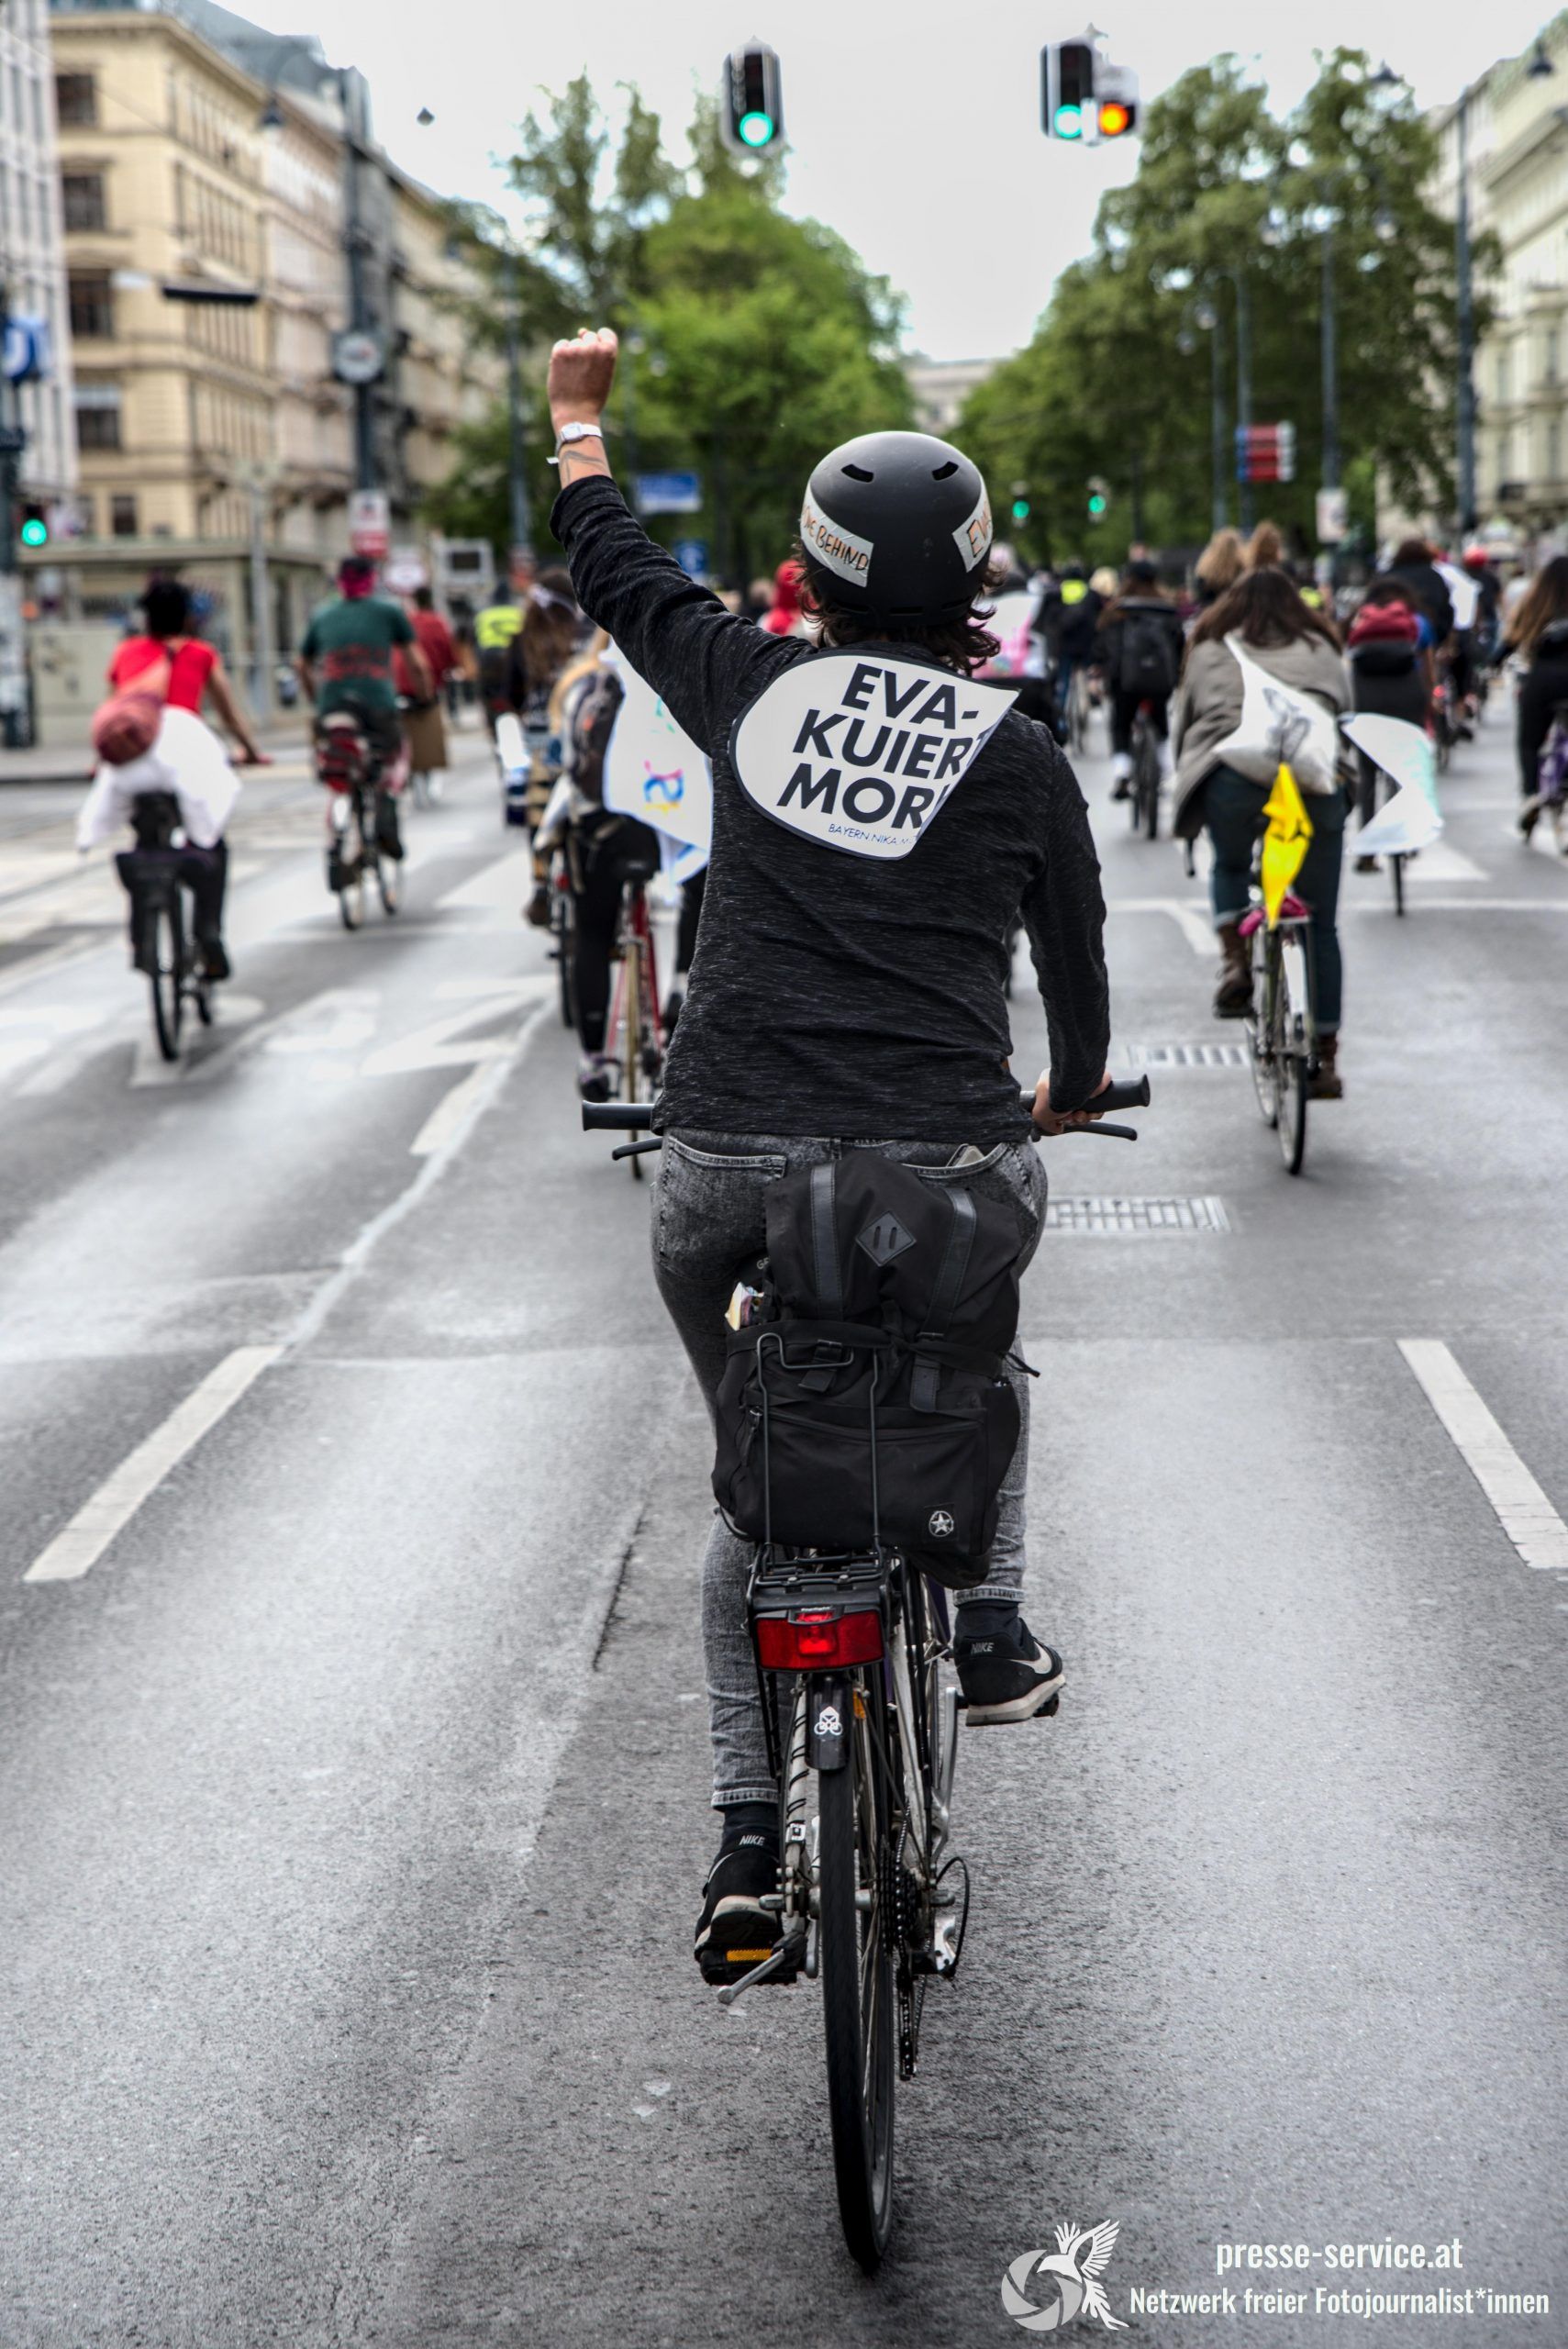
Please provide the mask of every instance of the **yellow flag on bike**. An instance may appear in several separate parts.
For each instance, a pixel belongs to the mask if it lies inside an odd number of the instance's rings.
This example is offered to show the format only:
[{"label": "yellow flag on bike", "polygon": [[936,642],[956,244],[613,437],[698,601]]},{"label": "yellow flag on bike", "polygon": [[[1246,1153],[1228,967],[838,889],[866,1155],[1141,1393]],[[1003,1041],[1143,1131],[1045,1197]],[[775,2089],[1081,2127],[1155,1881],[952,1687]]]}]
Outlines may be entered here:
[{"label": "yellow flag on bike", "polygon": [[1277,927],[1284,898],[1302,866],[1313,831],[1302,796],[1289,763],[1280,763],[1264,812],[1268,823],[1262,848],[1261,881],[1269,929]]}]

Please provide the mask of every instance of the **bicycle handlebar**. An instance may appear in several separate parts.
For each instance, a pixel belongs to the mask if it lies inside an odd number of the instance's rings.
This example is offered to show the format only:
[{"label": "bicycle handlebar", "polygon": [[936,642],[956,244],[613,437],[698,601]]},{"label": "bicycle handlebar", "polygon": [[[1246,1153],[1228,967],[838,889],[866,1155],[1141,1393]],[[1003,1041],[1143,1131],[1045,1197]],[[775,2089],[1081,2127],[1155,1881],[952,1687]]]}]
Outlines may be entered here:
[{"label": "bicycle handlebar", "polygon": [[[1108,1138],[1137,1140],[1137,1130],[1125,1126],[1099,1121],[1099,1114],[1106,1109],[1148,1107],[1151,1101],[1151,1087],[1148,1074],[1138,1079],[1112,1083],[1082,1106],[1096,1112],[1096,1121],[1083,1127],[1067,1127],[1063,1132],[1096,1134]],[[1020,1106],[1032,1113],[1035,1097],[1031,1092],[1020,1093]],[[1037,1128],[1035,1139],[1042,1139],[1042,1130]]]},{"label": "bicycle handlebar", "polygon": [[630,1104],[614,1101],[584,1103],[582,1107],[582,1124],[584,1130],[650,1131],[652,1125],[653,1105],[650,1103]]}]

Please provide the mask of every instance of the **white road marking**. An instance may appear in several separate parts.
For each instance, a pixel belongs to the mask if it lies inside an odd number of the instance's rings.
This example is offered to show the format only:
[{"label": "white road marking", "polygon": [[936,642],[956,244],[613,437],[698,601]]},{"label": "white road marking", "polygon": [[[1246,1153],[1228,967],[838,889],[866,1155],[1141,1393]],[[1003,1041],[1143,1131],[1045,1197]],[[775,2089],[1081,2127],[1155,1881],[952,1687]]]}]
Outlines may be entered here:
[{"label": "white road marking", "polygon": [[75,1580],[86,1574],[165,1476],[235,1405],[283,1350],[277,1345],[242,1347],[232,1351],[115,1470],[28,1569],[23,1580],[33,1583]]},{"label": "white road marking", "polygon": [[421,1127],[410,1147],[413,1156],[428,1157],[443,1148],[466,1119],[477,1097],[486,1088],[498,1063],[494,1061],[481,1061],[444,1096]]},{"label": "white road marking", "polygon": [[1400,1340],[1401,1353],[1524,1562],[1531,1567],[1568,1574],[1568,1528],[1443,1341],[1427,1339]]},{"label": "white road marking", "polygon": [[524,848],[505,855],[437,899],[437,910],[458,909],[493,910],[503,907],[516,913],[520,922],[522,907],[531,895],[534,885],[532,851]]},{"label": "white road marking", "polygon": [[1412,864],[1407,866],[1407,876],[1427,876],[1444,882],[1485,881],[1492,877],[1485,870],[1445,839],[1440,839],[1422,850]]},{"label": "white road marking", "polygon": [[554,984],[547,974],[528,981],[504,982],[468,1002],[467,1007],[442,1015],[372,1054],[362,1064],[361,1074],[375,1076],[407,1074],[432,1068],[466,1066],[473,1063],[509,1057],[515,1049],[515,1040],[506,1036],[463,1039],[463,1033],[530,999],[549,996]]},{"label": "white road marking", "polygon": [[1185,900],[1168,896],[1141,899],[1122,898],[1107,901],[1107,914],[1158,913],[1173,920],[1195,952],[1207,961],[1217,952],[1216,935],[1209,911],[1201,900]]}]

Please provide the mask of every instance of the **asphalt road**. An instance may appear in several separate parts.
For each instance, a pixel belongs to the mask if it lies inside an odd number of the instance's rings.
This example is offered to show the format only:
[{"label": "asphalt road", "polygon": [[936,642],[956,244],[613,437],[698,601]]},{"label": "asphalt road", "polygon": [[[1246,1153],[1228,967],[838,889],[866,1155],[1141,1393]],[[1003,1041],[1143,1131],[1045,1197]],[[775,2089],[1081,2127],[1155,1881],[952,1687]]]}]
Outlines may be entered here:
[{"label": "asphalt road", "polygon": [[[900,2099],[899,2233],[881,2278],[862,2280],[838,2243],[813,1992],[756,1992],[728,2015],[700,1988],[688,1942],[710,1839],[695,1569],[706,1521],[704,1426],[646,1272],[648,1191],[580,1131],[543,942],[517,920],[525,875],[474,749],[445,805],[412,818],[407,912],[345,936],[320,884],[316,794],[298,769],[256,780],[237,825],[228,1017],[172,1079],[154,1059],[106,865],[76,868],[60,788],[0,793],[0,1871],[5,1903],[0,2339],[6,2349],[410,2349],[800,2341],[941,2349],[1014,2340],[1001,2276],[1064,2221],[1120,2221],[1108,2293],[1237,2291],[1237,2314],[1133,2313],[1132,2335],[1160,2344],[1565,2341],[1562,1652],[1568,1616],[1563,1170],[1568,1155],[1568,863],[1517,843],[1502,715],[1450,778],[1448,837],[1414,869],[1403,923],[1382,880],[1347,876],[1346,1101],[1314,1110],[1304,1178],[1285,1177],[1242,1068],[1182,1059],[1238,1036],[1212,1020],[1201,886],[1106,808],[1104,758],[1084,762],[1106,858],[1118,1068],[1142,1055],[1157,1094],[1138,1146],[1062,1141],[1050,1157],[1059,1217],[1026,1287],[1024,1341],[1038,1367],[1030,1611],[1070,1664],[1058,1720],[962,1743],[956,1811],[977,1895],[960,1983],[929,2003],[921,2076]],[[1441,2281],[1474,2302],[1465,2318],[1320,2312],[1316,2292],[1409,2288],[1403,2271],[1216,2272],[1222,2247],[1459,2243]],[[1044,1027],[1019,971],[1018,1065],[1040,1065]],[[1551,2293],[1550,2315],[1494,2315],[1487,2292]],[[1469,1382],[1442,1419],[1411,1362]],[[1239,2304],[1282,2283],[1307,2297],[1296,2313]],[[1188,1227],[1153,1220],[1140,1200],[1185,1201]],[[72,1579],[26,1579],[47,1560],[91,1563]]]}]

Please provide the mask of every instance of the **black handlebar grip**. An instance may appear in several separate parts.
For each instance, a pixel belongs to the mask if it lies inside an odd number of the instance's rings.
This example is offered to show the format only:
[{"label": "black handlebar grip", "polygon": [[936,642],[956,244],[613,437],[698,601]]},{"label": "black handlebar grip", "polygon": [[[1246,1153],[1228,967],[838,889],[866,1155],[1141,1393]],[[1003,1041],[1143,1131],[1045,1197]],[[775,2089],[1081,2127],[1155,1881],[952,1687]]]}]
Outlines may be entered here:
[{"label": "black handlebar grip", "polygon": [[652,1125],[653,1105],[650,1103],[599,1102],[582,1105],[582,1123],[584,1130],[650,1131]]},{"label": "black handlebar grip", "polygon": [[[1149,1107],[1151,1100],[1150,1079],[1146,1074],[1135,1080],[1115,1082],[1080,1107],[1098,1116],[1110,1110]],[[1032,1111],[1035,1096],[1031,1091],[1020,1094],[1021,1106]]]}]

